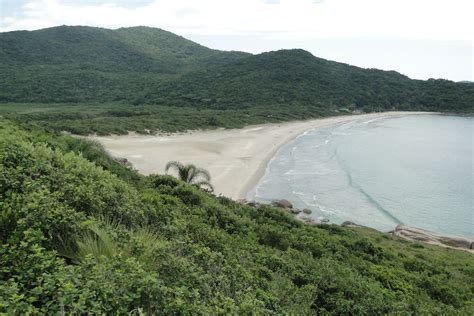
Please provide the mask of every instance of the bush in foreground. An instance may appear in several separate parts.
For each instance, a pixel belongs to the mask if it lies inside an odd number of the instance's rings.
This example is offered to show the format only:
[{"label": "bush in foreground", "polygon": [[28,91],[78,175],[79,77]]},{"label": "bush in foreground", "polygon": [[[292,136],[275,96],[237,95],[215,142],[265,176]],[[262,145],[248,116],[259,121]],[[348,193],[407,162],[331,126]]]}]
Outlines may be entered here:
[{"label": "bush in foreground", "polygon": [[39,313],[183,313],[212,314],[218,313],[371,314],[402,313],[473,314],[474,267],[472,255],[458,251],[394,240],[372,230],[331,226],[312,227],[304,225],[283,212],[265,205],[257,209],[240,205],[228,199],[218,198],[195,187],[167,176],[141,176],[112,162],[106,167],[101,153],[89,160],[65,144],[65,139],[40,133],[27,133],[5,121],[0,121],[0,312],[10,314]]}]

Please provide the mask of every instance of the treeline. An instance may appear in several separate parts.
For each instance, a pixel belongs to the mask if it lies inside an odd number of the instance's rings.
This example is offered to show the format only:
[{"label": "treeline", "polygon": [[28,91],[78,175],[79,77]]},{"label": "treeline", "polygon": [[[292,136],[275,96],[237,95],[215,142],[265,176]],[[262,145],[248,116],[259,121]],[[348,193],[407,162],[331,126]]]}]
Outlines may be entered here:
[{"label": "treeline", "polygon": [[411,110],[444,111],[466,113],[472,113],[474,98],[474,84],[453,82],[445,80],[412,80],[396,72],[360,68],[315,57],[304,50],[285,50],[255,55],[238,52],[224,52],[209,49],[163,30],[142,27],[113,30],[85,27],[57,27],[37,31],[0,33],[0,102],[57,103],[100,103],[121,102],[134,105],[149,105],[208,108],[221,110],[259,107],[278,112],[283,109],[292,109],[297,106],[318,107],[325,111],[334,111],[340,108],[357,109],[365,111]]},{"label": "treeline", "polygon": [[305,225],[282,211],[266,206],[255,208],[244,206],[223,197],[216,197],[169,176],[153,175],[145,177],[111,159],[99,144],[66,136],[47,134],[34,129],[28,132],[0,118],[0,313],[10,314],[103,313],[125,314],[188,313],[206,314],[229,313],[288,314],[432,314],[467,315],[473,313],[474,269],[472,254],[395,239],[366,228],[344,228],[332,225],[312,226]]},{"label": "treeline", "polygon": [[472,112],[474,101],[474,84],[455,83],[447,80],[412,80],[395,72],[390,72],[373,69],[364,69],[315,57],[302,50],[283,50],[248,57],[222,66],[182,75],[179,79],[171,80],[157,87],[156,93],[150,92],[150,103],[156,98],[164,104],[183,105],[224,109],[229,108],[246,108],[260,105],[278,109],[284,107],[290,108],[296,105],[315,105],[327,110],[335,110],[339,108],[358,109],[366,112],[396,110],[445,111],[464,112]]},{"label": "treeline", "polygon": [[285,107],[277,109],[270,107],[231,108],[224,110],[206,108],[147,105],[133,105],[115,102],[116,103],[82,103],[78,104],[70,103],[48,104],[12,103],[0,105],[0,115],[15,121],[26,128],[34,126],[53,132],[60,132],[65,131],[80,135],[96,134],[101,135],[115,134],[120,135],[133,131],[144,134],[155,133],[168,133],[199,129],[214,129],[219,127],[232,128],[241,128],[247,125],[263,123],[273,123],[291,120],[301,120],[339,114],[324,109],[318,106],[308,106],[296,105],[292,108]]}]

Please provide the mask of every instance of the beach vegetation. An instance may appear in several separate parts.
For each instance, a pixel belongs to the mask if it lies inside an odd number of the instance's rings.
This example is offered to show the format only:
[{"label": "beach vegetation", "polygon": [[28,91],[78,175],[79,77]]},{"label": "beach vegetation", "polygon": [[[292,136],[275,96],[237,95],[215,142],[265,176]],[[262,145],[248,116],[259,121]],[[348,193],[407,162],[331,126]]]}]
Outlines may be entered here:
[{"label": "beach vegetation", "polygon": [[176,171],[179,179],[185,182],[193,185],[197,187],[205,189],[212,192],[214,189],[211,183],[211,177],[210,173],[206,170],[202,168],[197,167],[193,164],[184,164],[178,161],[169,161],[164,168],[167,173],[171,168]]}]

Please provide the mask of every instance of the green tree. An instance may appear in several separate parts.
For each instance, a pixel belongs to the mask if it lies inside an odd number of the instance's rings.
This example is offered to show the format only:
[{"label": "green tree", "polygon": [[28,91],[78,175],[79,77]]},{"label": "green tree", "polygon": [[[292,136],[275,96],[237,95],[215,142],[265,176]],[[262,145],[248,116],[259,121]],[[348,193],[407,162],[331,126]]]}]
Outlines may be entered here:
[{"label": "green tree", "polygon": [[212,192],[214,189],[210,182],[211,178],[210,174],[206,169],[199,168],[192,164],[184,164],[180,162],[176,161],[171,161],[167,163],[165,169],[167,173],[171,169],[175,169],[178,174],[178,178],[190,184],[192,184],[200,188],[206,189]]}]

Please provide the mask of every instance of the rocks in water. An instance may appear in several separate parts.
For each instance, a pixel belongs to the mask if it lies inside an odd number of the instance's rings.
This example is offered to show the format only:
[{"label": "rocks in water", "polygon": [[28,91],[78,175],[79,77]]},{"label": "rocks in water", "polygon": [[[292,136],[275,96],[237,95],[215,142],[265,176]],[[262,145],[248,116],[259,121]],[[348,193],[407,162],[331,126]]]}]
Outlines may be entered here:
[{"label": "rocks in water", "polygon": [[279,200],[273,200],[271,203],[272,206],[284,209],[286,211],[291,214],[296,215],[300,214],[302,211],[296,208],[294,208],[292,203],[287,200],[283,199]]},{"label": "rocks in water", "polygon": [[342,223],[341,226],[344,227],[361,227],[361,225],[359,225],[353,222],[349,221],[346,221]]},{"label": "rocks in water", "polygon": [[312,213],[312,211],[310,209],[306,208],[302,210],[304,212],[302,213],[308,214],[308,215]]},{"label": "rocks in water", "polygon": [[293,207],[292,203],[287,200],[283,199],[279,200],[273,200],[271,203],[272,206],[282,208],[288,209],[292,209]]},{"label": "rocks in water", "polygon": [[313,219],[309,217],[300,217],[300,221],[301,219],[305,224],[310,225],[315,225],[319,224]]},{"label": "rocks in water", "polygon": [[303,214],[297,217],[297,219],[301,220],[304,224],[311,225],[321,225],[328,224],[330,220],[322,218],[315,219],[311,217],[307,216],[303,213]]},{"label": "rocks in water", "polygon": [[122,158],[118,157],[113,159],[117,160],[116,161],[126,166],[131,167],[132,165],[128,159],[126,158]]},{"label": "rocks in water", "polygon": [[301,210],[294,208],[290,208],[292,209],[288,209],[289,212],[296,215],[302,212],[301,211]]},{"label": "rocks in water", "polygon": [[[292,203],[287,200],[283,199],[279,200],[273,200],[270,205],[274,207],[281,208],[288,212],[289,213],[296,215],[301,213],[302,211],[298,209],[293,207]],[[258,207],[262,204],[253,200],[248,200],[244,198],[240,199],[236,200],[237,203],[248,206],[253,207]]]},{"label": "rocks in water", "polygon": [[248,201],[247,199],[243,198],[242,199],[238,199],[237,202],[240,204],[252,207],[258,207],[260,204],[257,202],[253,200]]},{"label": "rocks in water", "polygon": [[470,249],[470,250],[474,250],[474,241],[466,238],[460,237],[453,237],[439,236],[439,241],[444,244],[452,247]]},{"label": "rocks in water", "polygon": [[423,229],[411,227],[406,225],[400,224],[390,233],[394,236],[413,241],[420,241],[428,243],[446,247],[466,250],[470,252],[474,252],[474,240],[463,237],[445,236],[432,232]]},{"label": "rocks in water", "polygon": [[259,203],[253,200],[249,201],[247,201],[246,205],[252,207],[258,207],[259,205]]}]

